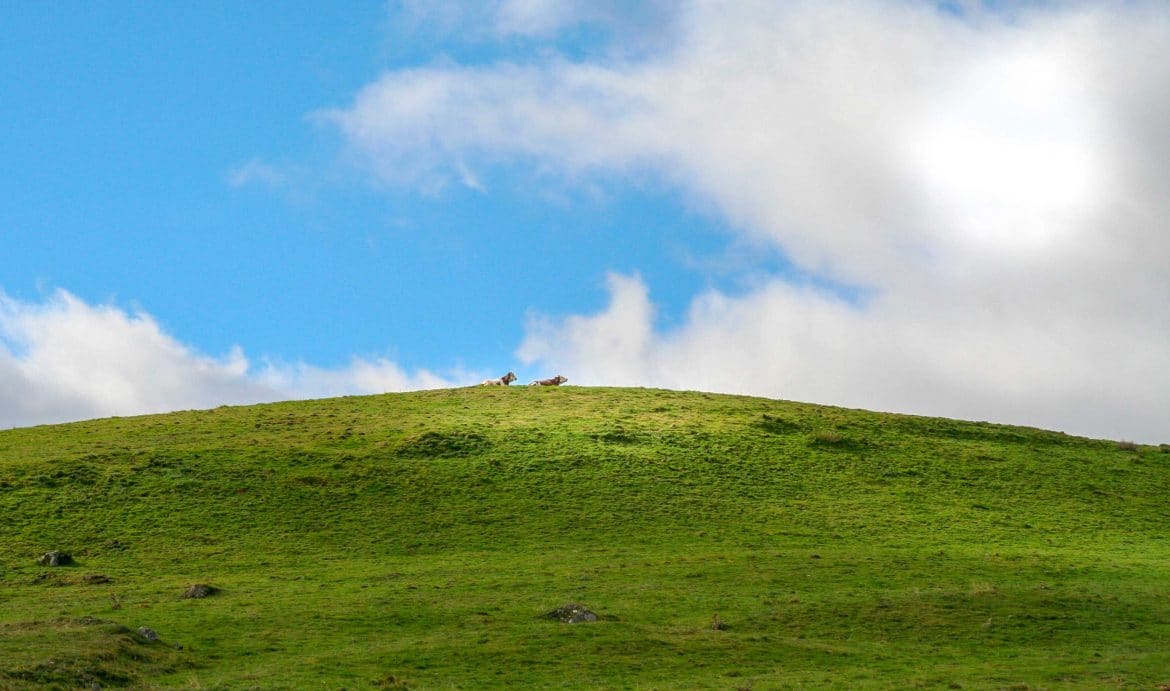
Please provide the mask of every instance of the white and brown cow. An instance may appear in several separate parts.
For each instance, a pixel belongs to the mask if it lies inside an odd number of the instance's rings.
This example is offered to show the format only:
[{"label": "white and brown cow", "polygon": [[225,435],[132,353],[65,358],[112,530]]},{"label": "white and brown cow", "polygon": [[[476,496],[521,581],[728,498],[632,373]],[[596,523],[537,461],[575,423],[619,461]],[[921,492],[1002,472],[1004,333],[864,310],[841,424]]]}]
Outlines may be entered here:
[{"label": "white and brown cow", "polygon": [[493,379],[488,379],[481,382],[481,386],[507,386],[518,378],[516,376],[513,372],[509,371],[507,374],[499,378]]},{"label": "white and brown cow", "polygon": [[539,380],[537,380],[529,383],[528,386],[558,386],[568,381],[569,380],[565,377],[559,374],[552,378]]}]

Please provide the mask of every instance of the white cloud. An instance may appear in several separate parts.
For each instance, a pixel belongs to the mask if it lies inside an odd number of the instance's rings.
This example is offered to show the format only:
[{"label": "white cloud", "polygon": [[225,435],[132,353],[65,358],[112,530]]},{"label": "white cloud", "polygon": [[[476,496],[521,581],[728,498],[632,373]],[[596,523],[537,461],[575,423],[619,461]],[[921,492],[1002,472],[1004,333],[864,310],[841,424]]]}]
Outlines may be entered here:
[{"label": "white cloud", "polygon": [[529,320],[527,338],[516,354],[526,365],[539,361],[554,368],[574,372],[574,383],[588,385],[614,383],[643,384],[658,381],[659,374],[650,353],[655,347],[655,337],[652,330],[654,310],[645,287],[639,278],[612,274],[607,278],[612,303],[604,313],[588,317],[573,316],[558,322],[536,315]]},{"label": "white cloud", "polygon": [[259,184],[272,189],[280,189],[286,187],[289,182],[289,176],[287,172],[278,166],[256,159],[252,159],[237,166],[228,172],[226,179],[231,186],[237,188],[253,184]]},{"label": "white cloud", "polygon": [[[255,370],[238,347],[221,359],[200,354],[169,336],[150,315],[140,312],[128,313],[114,306],[93,306],[64,291],[58,291],[42,303],[22,302],[0,294],[0,388],[6,393],[0,403],[0,428],[118,415],[128,415],[280,400],[451,386],[447,380],[424,370],[411,375],[387,360],[354,359],[346,369],[328,370],[303,364],[281,365],[271,363]],[[474,377],[461,375],[465,383]]]},{"label": "white cloud", "polygon": [[[267,363],[255,373],[255,378],[280,391],[295,392],[292,398],[319,398],[366,393],[375,393],[442,388],[456,385],[453,381],[424,369],[410,375],[394,362],[381,358],[371,360],[354,357],[345,369],[326,369],[303,363],[289,364]],[[455,376],[455,380],[465,385],[477,379],[473,373],[460,373]]]},{"label": "white cloud", "polygon": [[543,53],[530,62],[473,66],[446,65],[389,72],[361,91],[350,107],[325,113],[372,172],[391,183],[439,186],[475,170],[474,179],[490,187],[495,166],[522,164],[548,184],[600,177],[653,174],[715,210],[743,235],[778,245],[802,270],[830,281],[862,288],[871,298],[857,306],[777,279],[747,296],[697,295],[687,325],[665,334],[653,330],[653,306],[638,278],[611,277],[612,305],[597,315],[534,319],[520,356],[560,369],[577,383],[649,383],[765,394],[876,408],[1040,424],[1092,435],[1170,441],[1159,411],[1170,409],[1170,286],[1164,269],[1170,262],[1170,129],[1170,12],[1162,3],[1040,3],[1017,6],[1010,14],[968,2],[961,16],[922,3],[894,0],[761,2],[684,2],[671,22],[671,46],[646,59],[570,61]]},{"label": "white cloud", "polygon": [[566,0],[502,0],[496,15],[498,31],[502,34],[533,35],[548,35],[568,24],[573,23],[587,17],[589,5],[583,2],[573,2]]},{"label": "white cloud", "polygon": [[1164,412],[1170,404],[1170,356],[1162,332],[1114,333],[1110,327],[1028,302],[998,305],[961,295],[883,294],[864,309],[825,293],[776,280],[746,296],[732,297],[713,291],[697,296],[683,325],[664,334],[653,330],[654,305],[638,277],[609,277],[610,305],[600,313],[561,318],[533,317],[517,354],[523,362],[566,374],[578,385],[621,384],[748,394],[871,409],[1032,425],[1090,436],[1158,442],[1167,440]]}]

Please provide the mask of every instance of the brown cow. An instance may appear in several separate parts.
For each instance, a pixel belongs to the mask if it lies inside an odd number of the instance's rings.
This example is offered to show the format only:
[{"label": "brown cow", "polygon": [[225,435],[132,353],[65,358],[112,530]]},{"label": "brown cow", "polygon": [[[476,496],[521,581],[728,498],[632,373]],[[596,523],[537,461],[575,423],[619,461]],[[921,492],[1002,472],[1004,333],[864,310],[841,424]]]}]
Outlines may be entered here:
[{"label": "brown cow", "polygon": [[558,374],[553,378],[534,381],[529,383],[528,386],[558,386],[568,381],[567,378]]},{"label": "brown cow", "polygon": [[488,379],[481,382],[481,386],[508,386],[509,384],[517,379],[516,375],[510,371],[505,375],[496,379]]}]

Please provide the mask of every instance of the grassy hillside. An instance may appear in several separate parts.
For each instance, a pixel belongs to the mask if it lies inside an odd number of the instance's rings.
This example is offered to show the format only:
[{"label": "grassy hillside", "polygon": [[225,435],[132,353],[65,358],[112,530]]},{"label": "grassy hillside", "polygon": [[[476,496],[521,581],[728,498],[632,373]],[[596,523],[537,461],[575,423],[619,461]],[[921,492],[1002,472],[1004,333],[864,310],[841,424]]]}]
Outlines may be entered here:
[{"label": "grassy hillside", "polygon": [[[762,399],[650,390],[521,387],[451,390],[219,409],[0,432],[0,688],[134,685],[196,688],[553,687],[723,688],[850,687],[1014,688],[1155,687],[1170,679],[1170,549],[1167,539],[1170,453],[1024,428],[869,413]],[[564,624],[541,616],[565,603],[583,603],[600,616],[594,623]],[[54,548],[73,554],[73,566],[39,566],[36,558]],[[221,589],[208,599],[184,599],[184,589],[199,582]],[[143,625],[158,632],[157,642],[136,633]]]}]

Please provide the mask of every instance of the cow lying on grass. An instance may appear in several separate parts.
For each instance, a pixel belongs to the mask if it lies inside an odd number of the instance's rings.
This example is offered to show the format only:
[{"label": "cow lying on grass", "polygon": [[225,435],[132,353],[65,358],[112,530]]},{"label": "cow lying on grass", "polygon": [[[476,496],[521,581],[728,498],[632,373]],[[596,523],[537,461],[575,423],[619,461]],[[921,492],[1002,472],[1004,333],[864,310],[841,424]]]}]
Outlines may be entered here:
[{"label": "cow lying on grass", "polygon": [[505,375],[496,379],[490,379],[484,380],[481,384],[481,386],[508,386],[509,384],[517,379],[516,375],[510,371]]},{"label": "cow lying on grass", "polygon": [[538,380],[529,383],[528,386],[558,386],[568,381],[566,377],[557,374],[554,378]]}]

